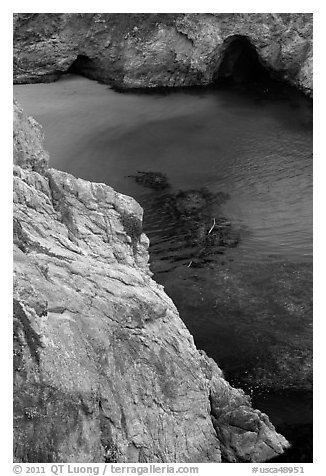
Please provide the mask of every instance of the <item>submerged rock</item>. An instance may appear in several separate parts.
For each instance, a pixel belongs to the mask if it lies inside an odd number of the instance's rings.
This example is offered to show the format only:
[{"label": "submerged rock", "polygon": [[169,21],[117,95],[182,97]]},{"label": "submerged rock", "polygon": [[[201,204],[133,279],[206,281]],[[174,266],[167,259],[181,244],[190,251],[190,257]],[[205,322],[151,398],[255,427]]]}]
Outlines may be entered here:
[{"label": "submerged rock", "polygon": [[197,215],[202,215],[207,213],[207,209],[211,206],[213,201],[217,202],[218,197],[220,200],[220,204],[228,198],[226,195],[222,196],[210,193],[207,189],[203,188],[198,190],[193,190],[181,191],[176,194],[174,198],[175,202],[175,209],[180,217],[189,217]]},{"label": "submerged rock", "polygon": [[136,176],[130,176],[128,177],[134,178],[136,182],[143,186],[156,190],[163,190],[170,187],[166,175],[160,172],[150,172],[138,171]]},{"label": "submerged rock", "polygon": [[[312,286],[313,269],[311,263],[285,263],[279,260],[255,263],[243,261],[238,248],[224,258],[224,265],[194,269],[178,265],[167,273],[160,274],[160,281],[176,305],[181,317],[196,338],[196,343],[221,365],[229,381],[235,386],[239,386],[251,395],[266,395],[272,392],[282,393],[293,391],[304,393],[313,391],[313,335],[312,317],[313,313]],[[152,255],[152,269],[157,272],[159,258]]]},{"label": "submerged rock", "polygon": [[312,27],[313,15],[308,13],[277,14],[273,13],[224,13],[148,14],[73,13],[55,14],[14,14],[14,76],[16,83],[53,81],[66,72],[73,72],[114,86],[119,89],[195,86],[212,84],[220,78],[232,77],[237,81],[249,76],[251,83],[262,76],[273,77],[283,80],[301,89],[308,94],[312,95]]},{"label": "submerged rock", "polygon": [[66,173],[44,167],[47,157],[45,152],[36,154],[40,167],[35,163],[35,151],[43,149],[40,140],[36,145],[35,123],[26,117],[15,104],[14,229],[14,458],[16,462],[176,462],[265,461],[281,453],[289,446],[284,437],[277,433],[266,415],[252,408],[248,396],[228,384],[216,364],[196,349],[192,337],[181,320],[173,303],[161,286],[152,280],[148,265],[148,240],[141,230],[142,209],[132,198],[119,194],[107,185],[87,182]]}]

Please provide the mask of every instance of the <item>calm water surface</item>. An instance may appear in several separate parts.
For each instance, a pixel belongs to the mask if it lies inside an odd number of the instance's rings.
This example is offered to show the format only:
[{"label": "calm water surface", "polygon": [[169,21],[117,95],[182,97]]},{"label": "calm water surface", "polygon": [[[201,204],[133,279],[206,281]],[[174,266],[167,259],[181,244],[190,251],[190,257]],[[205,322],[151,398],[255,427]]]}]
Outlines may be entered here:
[{"label": "calm water surface", "polygon": [[[118,191],[135,197],[145,209],[144,228],[151,241],[151,261],[156,280],[162,283],[175,302],[183,319],[193,334],[197,344],[220,363],[231,382],[252,390],[255,404],[268,413],[276,425],[291,439],[292,430],[304,429],[301,443],[294,442],[293,461],[309,461],[310,430],[311,420],[311,395],[306,387],[304,370],[296,376],[296,369],[306,369],[306,356],[311,352],[312,282],[312,110],[310,101],[293,91],[266,94],[231,90],[199,90],[149,94],[119,94],[107,87],[81,77],[68,76],[57,83],[15,86],[14,94],[27,113],[34,116],[44,127],[46,145],[51,157],[50,165],[88,180],[107,183]],[[206,188],[212,192],[225,192],[230,196],[221,210],[240,235],[239,247],[228,250],[203,269],[188,268],[189,256],[185,256],[181,240],[179,248],[173,229],[160,209],[158,192],[143,187],[129,177],[140,170],[162,172],[167,175],[172,191]],[[285,393],[276,390],[286,379],[278,365],[294,376]],[[269,382],[276,392],[258,392],[259,384],[252,379],[259,371],[264,389]],[[280,354],[285,360],[279,364]]]},{"label": "calm water surface", "polygon": [[145,204],[147,199],[145,190],[126,177],[140,170],[165,172],[174,190],[205,187],[212,191],[224,191],[231,195],[225,206],[225,213],[233,223],[243,229],[241,251],[252,260],[273,253],[295,260],[311,260],[312,248],[312,136],[310,103],[305,98],[291,97],[271,100],[233,91],[180,92],[164,95],[118,94],[107,87],[83,78],[73,77],[50,84],[15,86],[15,95],[27,112],[34,115],[44,127],[46,135],[46,145],[51,155],[51,165],[89,180],[108,183],[120,192],[132,195]]}]

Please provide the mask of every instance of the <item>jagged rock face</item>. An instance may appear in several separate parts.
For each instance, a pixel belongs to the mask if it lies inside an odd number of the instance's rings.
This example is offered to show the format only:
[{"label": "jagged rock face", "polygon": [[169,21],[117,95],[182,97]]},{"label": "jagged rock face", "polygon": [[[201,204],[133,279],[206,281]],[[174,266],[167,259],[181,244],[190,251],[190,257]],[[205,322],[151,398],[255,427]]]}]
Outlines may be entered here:
[{"label": "jagged rock face", "polygon": [[14,123],[13,131],[14,137],[13,145],[14,149],[14,159],[16,164],[24,168],[42,173],[47,167],[49,158],[47,153],[44,149],[42,144],[43,138],[42,130],[37,122],[31,117],[26,118],[22,110],[18,106],[16,102],[14,104],[14,115],[13,119]]},{"label": "jagged rock face", "polygon": [[282,452],[289,445],[282,436],[276,433],[267,416],[251,407],[249,398],[240,390],[232,388],[225,380],[217,365],[196,349],[192,337],[179,317],[177,310],[160,285],[152,280],[148,265],[148,240],[141,230],[142,209],[133,199],[117,193],[107,185],[87,182],[60,171],[46,168],[47,156],[42,147],[40,128],[15,105],[14,164],[14,370],[15,460],[25,462],[184,462],[264,461]]},{"label": "jagged rock face", "polygon": [[274,74],[301,89],[308,94],[312,94],[312,14],[235,14],[215,13],[211,14],[15,14],[14,19],[14,76],[16,83],[51,81],[58,78],[63,72],[69,70],[120,88],[172,87],[211,84],[219,75],[219,69],[232,42],[240,37],[248,40],[257,53],[261,65]]}]

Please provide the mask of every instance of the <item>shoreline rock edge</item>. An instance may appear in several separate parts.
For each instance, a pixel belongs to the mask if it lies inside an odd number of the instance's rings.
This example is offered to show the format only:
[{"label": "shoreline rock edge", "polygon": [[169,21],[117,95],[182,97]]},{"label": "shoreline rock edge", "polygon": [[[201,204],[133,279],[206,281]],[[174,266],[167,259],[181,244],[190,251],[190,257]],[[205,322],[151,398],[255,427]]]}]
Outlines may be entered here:
[{"label": "shoreline rock edge", "polygon": [[233,388],[227,383],[216,363],[195,347],[193,338],[180,318],[172,301],[152,278],[148,263],[148,240],[141,230],[142,208],[133,198],[119,194],[105,184],[91,183],[47,166],[48,156],[43,147],[42,130],[35,120],[26,116],[15,101],[14,106],[14,433],[14,458],[16,462],[222,462],[262,462],[282,453],[289,445],[285,438],[277,433],[266,415],[252,408],[249,397],[241,390]]}]

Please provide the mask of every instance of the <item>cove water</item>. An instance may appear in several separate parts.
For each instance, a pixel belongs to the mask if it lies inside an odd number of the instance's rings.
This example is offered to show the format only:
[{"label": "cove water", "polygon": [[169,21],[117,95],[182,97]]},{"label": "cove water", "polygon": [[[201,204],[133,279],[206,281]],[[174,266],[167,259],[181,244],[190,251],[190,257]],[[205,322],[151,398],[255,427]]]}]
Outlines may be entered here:
[{"label": "cove water", "polygon": [[[151,266],[155,279],[163,285],[176,304],[182,318],[194,336],[197,346],[203,349],[218,362],[231,382],[251,392],[254,404],[269,415],[272,421],[293,443],[287,462],[311,461],[311,426],[312,422],[311,393],[305,383],[306,356],[312,351],[312,101],[289,89],[277,92],[222,89],[179,90],[147,94],[117,93],[108,87],[81,77],[70,75],[55,83],[14,86],[14,94],[23,109],[41,123],[45,132],[45,145],[50,153],[50,166],[91,181],[107,183],[119,192],[133,196],[144,207],[144,230],[151,240]],[[221,211],[240,235],[239,244],[200,269],[193,268],[174,232],[173,224],[168,223],[158,207],[158,191],[145,188],[131,178],[138,171],[163,172],[167,177],[173,191],[207,188],[211,193],[223,192],[229,195]],[[292,374],[292,382],[281,385]],[[295,376],[296,367],[302,372]]]}]

